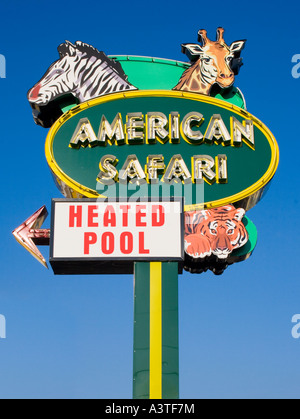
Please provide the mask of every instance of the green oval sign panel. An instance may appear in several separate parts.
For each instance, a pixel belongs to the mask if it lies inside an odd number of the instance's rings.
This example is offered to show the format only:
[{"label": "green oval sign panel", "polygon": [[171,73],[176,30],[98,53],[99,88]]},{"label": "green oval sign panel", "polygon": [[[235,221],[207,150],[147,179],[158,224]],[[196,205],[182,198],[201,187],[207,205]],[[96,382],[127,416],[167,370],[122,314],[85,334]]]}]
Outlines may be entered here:
[{"label": "green oval sign panel", "polygon": [[265,187],[272,178],[278,165],[279,154],[277,144],[272,134],[265,125],[249,113],[238,107],[222,100],[198,94],[163,90],[140,90],[109,95],[85,102],[67,112],[50,129],[46,142],[46,158],[60,189],[66,197],[125,196],[129,197],[184,196],[187,210],[200,207],[216,207],[232,203],[248,210],[255,205],[261,197]]}]

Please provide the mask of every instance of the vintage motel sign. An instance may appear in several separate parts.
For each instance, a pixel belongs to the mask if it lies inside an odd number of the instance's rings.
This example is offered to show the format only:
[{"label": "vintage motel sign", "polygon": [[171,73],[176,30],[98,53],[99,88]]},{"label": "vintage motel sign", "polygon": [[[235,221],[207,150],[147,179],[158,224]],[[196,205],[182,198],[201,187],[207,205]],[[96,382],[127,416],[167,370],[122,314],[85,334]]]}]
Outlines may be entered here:
[{"label": "vintage motel sign", "polygon": [[[218,27],[216,41],[210,41],[205,30],[198,31],[198,43],[182,43],[182,52],[188,56],[189,63],[156,58],[129,56],[110,56],[83,42],[65,42],[58,47],[59,58],[27,94],[36,124],[50,129],[46,141],[46,158],[58,188],[67,199],[53,200],[51,229],[40,229],[47,212],[43,206],[13,232],[16,239],[45,266],[46,261],[35,245],[50,243],[50,262],[54,273],[134,273],[134,335],[133,398],[179,398],[178,335],[178,274],[184,269],[195,274],[210,270],[219,275],[231,264],[248,259],[256,246],[257,230],[246,214],[262,197],[278,166],[279,152],[276,141],[269,129],[258,119],[247,111],[243,94],[232,84],[242,64],[241,52],[245,45],[245,40],[234,41],[229,46],[224,39],[224,29]],[[126,204],[131,211],[125,212]]]}]

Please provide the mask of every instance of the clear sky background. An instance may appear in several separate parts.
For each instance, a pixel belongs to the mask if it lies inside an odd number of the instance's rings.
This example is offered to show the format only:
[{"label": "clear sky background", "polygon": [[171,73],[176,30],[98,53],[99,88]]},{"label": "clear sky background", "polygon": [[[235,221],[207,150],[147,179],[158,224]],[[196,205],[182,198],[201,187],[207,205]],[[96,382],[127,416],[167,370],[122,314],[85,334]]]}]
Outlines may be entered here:
[{"label": "clear sky background", "polygon": [[[244,64],[234,84],[245,94],[248,111],[264,122],[273,133],[279,144],[280,160],[279,169],[264,200],[246,214],[257,226],[259,237],[257,246],[250,260],[229,267],[222,276],[218,277],[209,272],[200,275],[182,274],[179,283],[180,362],[180,398],[300,398],[300,340],[292,337],[292,316],[300,312],[299,241],[299,112],[300,80],[292,77],[292,56],[300,53],[299,16],[300,6],[298,1],[275,2],[237,2],[161,1],[156,4],[133,0],[129,2],[70,1],[12,0],[0,4],[0,53],[7,58],[7,78],[0,81],[1,155],[0,175],[1,184],[0,226],[1,236],[0,313],[6,317],[6,339],[0,339],[0,398],[132,398],[133,298],[133,276],[54,276],[52,269],[46,270],[14,240],[11,231],[45,203],[50,211],[51,198],[62,197],[53,182],[44,154],[44,146],[47,130],[34,124],[26,93],[42,76],[50,64],[58,58],[57,46],[65,40],[87,42],[110,55],[140,55],[186,61],[179,44],[186,42],[197,42],[197,31],[202,28],[207,29],[209,37],[214,40],[217,26],[224,26],[226,43],[241,39],[248,39],[243,54]],[[48,247],[40,249],[48,259]]]}]

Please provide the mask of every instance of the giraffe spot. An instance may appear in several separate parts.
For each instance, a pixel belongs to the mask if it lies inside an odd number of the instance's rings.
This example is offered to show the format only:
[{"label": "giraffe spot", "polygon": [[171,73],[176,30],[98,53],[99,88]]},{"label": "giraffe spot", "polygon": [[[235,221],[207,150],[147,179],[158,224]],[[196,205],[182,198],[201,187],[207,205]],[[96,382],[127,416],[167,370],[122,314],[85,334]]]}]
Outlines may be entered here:
[{"label": "giraffe spot", "polygon": [[198,90],[199,88],[199,83],[195,80],[193,80],[191,84],[191,90]]}]

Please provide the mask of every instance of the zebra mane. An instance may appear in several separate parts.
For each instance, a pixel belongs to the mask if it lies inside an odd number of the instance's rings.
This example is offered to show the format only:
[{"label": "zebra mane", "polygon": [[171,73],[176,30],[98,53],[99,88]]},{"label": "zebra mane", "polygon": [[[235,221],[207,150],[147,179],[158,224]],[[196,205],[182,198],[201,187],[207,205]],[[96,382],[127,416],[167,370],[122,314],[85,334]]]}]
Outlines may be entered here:
[{"label": "zebra mane", "polygon": [[84,43],[80,41],[77,41],[73,44],[67,40],[66,42],[59,45],[57,49],[61,58],[67,55],[72,56],[77,55],[78,51],[86,54],[89,56],[93,56],[97,58],[101,59],[101,61],[105,61],[111,68],[119,74],[119,76],[125,80],[127,80],[127,76],[122,68],[121,64],[111,59],[102,51],[100,51],[91,45]]}]

